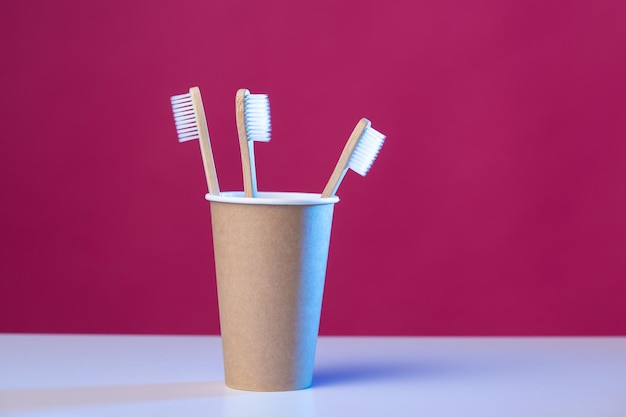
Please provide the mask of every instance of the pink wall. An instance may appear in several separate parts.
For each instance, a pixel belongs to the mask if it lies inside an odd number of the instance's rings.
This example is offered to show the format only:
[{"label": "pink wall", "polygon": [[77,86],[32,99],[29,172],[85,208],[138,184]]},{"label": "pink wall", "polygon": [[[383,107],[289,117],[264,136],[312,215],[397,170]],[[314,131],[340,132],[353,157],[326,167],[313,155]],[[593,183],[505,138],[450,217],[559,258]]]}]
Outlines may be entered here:
[{"label": "pink wall", "polygon": [[242,189],[234,115],[234,93],[239,87],[270,94],[274,129],[272,143],[256,146],[260,190],[321,191],[355,122],[367,116],[389,139],[366,179],[349,172],[338,194],[343,199],[336,208],[321,328],[322,334],[492,335],[626,334],[626,6],[618,1],[349,1],[337,2],[251,1],[99,1],[14,1],[0,12],[2,150],[0,154],[1,213],[0,332],[217,333],[218,322],[209,210],[197,143],[177,144],[168,98],[196,84],[202,89],[222,189]]}]

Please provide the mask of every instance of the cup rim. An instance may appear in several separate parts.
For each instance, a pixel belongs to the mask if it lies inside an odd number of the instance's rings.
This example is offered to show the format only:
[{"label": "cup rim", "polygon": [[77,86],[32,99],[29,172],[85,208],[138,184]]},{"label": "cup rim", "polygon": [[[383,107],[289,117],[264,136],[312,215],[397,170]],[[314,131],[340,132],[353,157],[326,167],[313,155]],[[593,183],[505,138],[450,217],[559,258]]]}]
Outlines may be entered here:
[{"label": "cup rim", "polygon": [[205,198],[210,202],[230,203],[239,204],[274,205],[317,205],[334,204],[338,202],[339,198],[335,196],[325,198],[321,198],[321,194],[317,193],[295,192],[258,192],[256,198],[246,198],[243,191],[228,191],[219,193],[221,195],[206,194]]}]

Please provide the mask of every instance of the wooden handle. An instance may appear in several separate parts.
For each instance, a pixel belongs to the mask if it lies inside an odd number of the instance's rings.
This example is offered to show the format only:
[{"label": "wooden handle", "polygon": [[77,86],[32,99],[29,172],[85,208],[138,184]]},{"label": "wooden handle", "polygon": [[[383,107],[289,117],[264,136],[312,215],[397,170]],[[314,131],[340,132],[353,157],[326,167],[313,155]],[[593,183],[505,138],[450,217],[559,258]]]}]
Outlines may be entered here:
[{"label": "wooden handle", "polygon": [[236,94],[235,105],[236,103],[236,122],[239,140],[241,154],[244,189],[244,196],[248,198],[256,197],[257,193],[255,165],[254,160],[254,152],[253,141],[248,140],[245,122],[244,103],[246,94],[249,93],[247,89],[239,89]]},{"label": "wooden handle", "polygon": [[199,88],[197,87],[192,87],[189,91],[195,111],[196,121],[198,128],[200,148],[209,192],[209,194],[215,195],[219,195],[220,193],[215,165],[206,120],[203,104]]},{"label": "wooden handle", "polygon": [[368,127],[369,123],[367,119],[363,118],[358,122],[348,140],[342,152],[334,170],[322,193],[321,197],[326,198],[334,196],[341,182],[347,171],[350,158],[364,130]]}]

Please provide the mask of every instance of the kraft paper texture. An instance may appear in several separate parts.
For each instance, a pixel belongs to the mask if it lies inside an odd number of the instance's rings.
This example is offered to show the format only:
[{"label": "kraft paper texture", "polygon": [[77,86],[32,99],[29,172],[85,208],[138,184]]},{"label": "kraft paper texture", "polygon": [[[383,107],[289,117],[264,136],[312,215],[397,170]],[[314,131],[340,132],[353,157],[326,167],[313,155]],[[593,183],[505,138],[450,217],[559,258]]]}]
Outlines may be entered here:
[{"label": "kraft paper texture", "polygon": [[219,311],[223,348],[226,385],[232,388],[257,391],[280,391],[306,388],[311,385],[331,230],[334,204],[308,205],[260,205],[227,203],[211,201],[211,210],[218,293]]}]

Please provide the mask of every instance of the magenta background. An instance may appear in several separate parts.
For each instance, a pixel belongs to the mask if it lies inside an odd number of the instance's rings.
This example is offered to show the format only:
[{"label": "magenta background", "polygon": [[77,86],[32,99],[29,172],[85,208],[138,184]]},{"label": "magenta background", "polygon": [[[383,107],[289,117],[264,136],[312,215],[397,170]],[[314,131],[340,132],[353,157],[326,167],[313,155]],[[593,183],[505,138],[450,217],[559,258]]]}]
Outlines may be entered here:
[{"label": "magenta background", "polygon": [[342,200],[336,208],[321,326],[321,334],[422,335],[626,335],[626,6],[620,1],[323,1],[319,2],[267,1],[86,2],[41,0],[4,3],[0,15],[2,149],[0,153],[1,192],[0,332],[173,333],[218,333],[218,322],[209,208],[203,197],[206,188],[197,143],[177,144],[168,99],[196,84],[202,89],[222,190],[242,189],[234,115],[234,93],[239,87],[270,94],[274,127],[273,142],[256,146],[260,190],[321,191],[352,128],[360,117],[368,117],[389,139],[366,179],[349,172],[338,193]]}]

